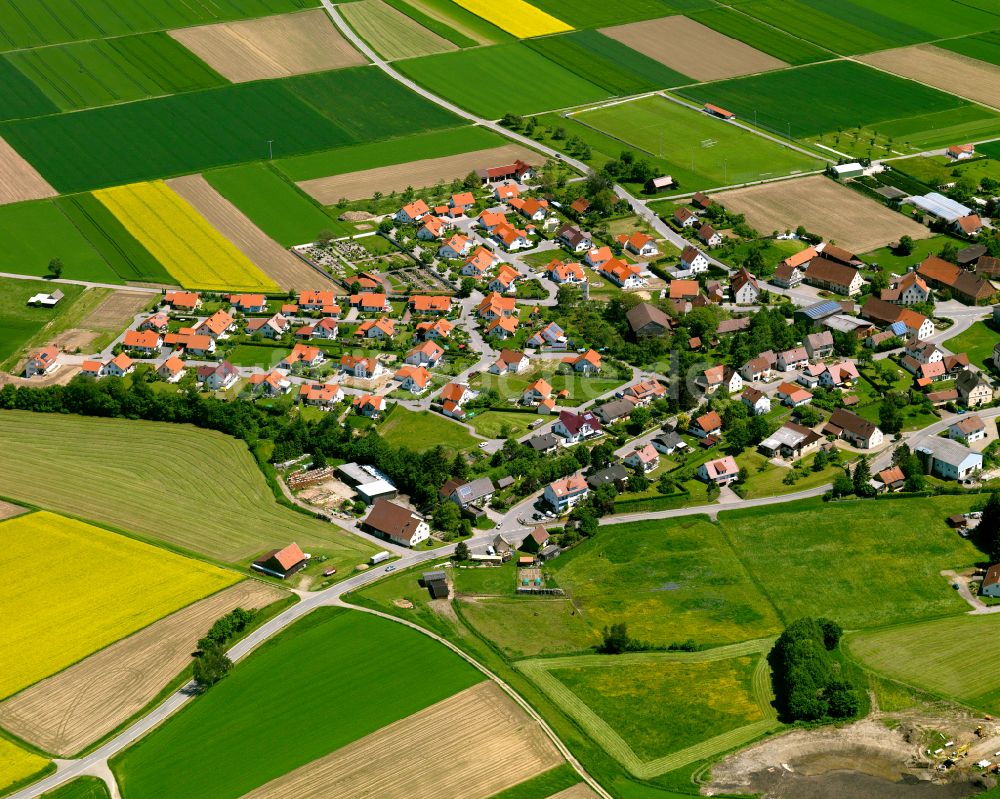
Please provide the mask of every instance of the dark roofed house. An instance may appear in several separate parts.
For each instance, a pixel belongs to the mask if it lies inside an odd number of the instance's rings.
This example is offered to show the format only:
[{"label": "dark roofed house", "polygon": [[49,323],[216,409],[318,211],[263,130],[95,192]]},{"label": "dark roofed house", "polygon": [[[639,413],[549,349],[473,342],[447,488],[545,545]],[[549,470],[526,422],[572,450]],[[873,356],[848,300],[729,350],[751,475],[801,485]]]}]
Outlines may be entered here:
[{"label": "dark roofed house", "polygon": [[544,454],[550,454],[556,450],[561,443],[561,439],[552,433],[546,433],[544,434],[536,435],[529,439],[528,444],[537,452]]},{"label": "dark roofed house", "polygon": [[853,413],[842,408],[838,408],[834,412],[822,432],[827,435],[832,435],[846,440],[853,445],[861,449],[870,449],[882,443],[883,437],[882,431],[873,423]]},{"label": "dark roofed house", "polygon": [[623,490],[629,479],[629,473],[622,463],[616,463],[587,477],[586,480],[588,486],[591,490],[595,490],[603,485],[612,484],[620,490]]},{"label": "dark roofed house", "polygon": [[520,550],[532,553],[537,553],[550,543],[550,535],[544,525],[537,525],[531,531],[522,541],[520,546]]},{"label": "dark roofed house", "polygon": [[412,547],[429,537],[429,525],[417,514],[409,509],[385,499],[377,499],[362,526],[369,531],[402,546]]},{"label": "dark roofed house", "polygon": [[981,277],[991,280],[1000,278],[1000,258],[984,255],[976,260],[975,270],[975,274]]},{"label": "dark roofed house", "polygon": [[627,320],[633,332],[639,337],[661,335],[670,331],[671,327],[670,317],[660,309],[649,303],[640,303],[629,310],[626,314]]},{"label": "dark roofed house", "polygon": [[1000,564],[993,564],[987,570],[982,582],[980,589],[980,595],[995,598],[1000,597]]},{"label": "dark roofed house", "polygon": [[257,571],[280,578],[285,579],[303,569],[308,565],[308,559],[297,544],[293,542],[284,548],[271,551],[252,563],[252,568]]},{"label": "dark roofed house", "polygon": [[496,489],[490,477],[481,477],[457,487],[450,495],[450,499],[463,509],[471,505],[479,505],[488,503]]},{"label": "dark roofed house", "polygon": [[957,261],[960,266],[967,267],[971,264],[975,263],[979,258],[987,253],[987,249],[985,245],[976,243],[968,246],[959,251],[957,255]]},{"label": "dark roofed house", "polygon": [[731,319],[725,319],[719,322],[717,329],[717,335],[723,335],[730,334],[743,331],[749,329],[750,325],[750,317],[738,317]]},{"label": "dark roofed house", "polygon": [[603,425],[609,425],[623,418],[628,417],[631,412],[636,406],[632,401],[623,398],[621,399],[615,399],[597,406],[594,410],[595,415],[598,417]]}]

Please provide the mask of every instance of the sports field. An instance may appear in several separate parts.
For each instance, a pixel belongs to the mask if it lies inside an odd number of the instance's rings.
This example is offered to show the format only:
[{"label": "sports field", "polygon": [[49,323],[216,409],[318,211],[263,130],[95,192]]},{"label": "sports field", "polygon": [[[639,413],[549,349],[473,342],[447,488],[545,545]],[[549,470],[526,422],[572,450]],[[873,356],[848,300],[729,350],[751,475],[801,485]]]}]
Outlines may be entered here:
[{"label": "sports field", "polygon": [[[99,649],[203,597],[238,581],[239,575],[56,514],[41,511],[0,522],[0,560],[8,574],[0,591],[6,620],[0,655],[6,665],[0,677],[0,696],[5,697],[60,670]],[[17,566],[36,558],[38,552],[45,552],[44,569],[29,570]],[[61,623],[71,616],[73,625]]]},{"label": "sports field", "polygon": [[218,291],[235,290],[278,291],[278,284],[264,273],[244,254],[225,238],[188,202],[164,183],[157,181],[99,190],[93,194],[117,218],[130,234],[152,254],[183,287]]},{"label": "sports field", "polygon": [[457,49],[454,43],[421,25],[416,20],[381,0],[360,0],[343,5],[340,12],[357,34],[385,59],[392,60],[415,57]]},{"label": "sports field", "polygon": [[[359,739],[482,681],[483,675],[445,647],[418,632],[362,612],[325,608],[316,610],[256,651],[223,681],[112,762],[125,799],[234,799]],[[261,696],[281,709],[281,713],[261,713]]]},{"label": "sports field", "polygon": [[792,65],[800,65],[829,58],[832,54],[825,48],[792,36],[772,26],[763,23],[737,10],[727,7],[716,7],[688,14],[692,19],[725,35],[744,42],[754,48]]},{"label": "sports field", "polygon": [[[0,443],[6,455],[0,462],[0,478],[7,494],[62,511],[81,515],[223,561],[244,562],[261,553],[295,541],[306,551],[328,554],[331,564],[342,571],[368,559],[374,548],[335,527],[278,505],[244,443],[219,433],[173,424],[91,418],[10,411],[0,413]],[[130,485],[142,498],[141,504],[120,501],[122,485]],[[150,453],[171,452],[170,459],[150,458]]]},{"label": "sports field", "polygon": [[5,738],[0,737],[0,792],[6,793],[6,789],[13,785],[20,783],[45,769],[49,762],[44,757],[28,751]]},{"label": "sports field", "polygon": [[624,141],[649,155],[665,160],[679,188],[686,191],[734,184],[823,169],[826,162],[784,147],[747,131],[661,97],[648,97],[626,103],[574,114],[574,119]]},{"label": "sports field", "polygon": [[165,33],[160,32],[112,39],[101,39],[58,46],[19,51],[7,55],[7,59],[24,75],[36,84],[59,110],[69,111],[219,86],[226,82],[223,77]]},{"label": "sports field", "polygon": [[36,293],[49,293],[53,286],[42,281],[30,281],[10,279],[0,279],[0,365],[31,343],[40,344],[41,333],[47,328],[51,329],[80,296],[83,292],[83,287],[71,285],[61,286],[66,297],[55,308],[27,307],[26,300]]},{"label": "sports field", "polygon": [[477,442],[464,427],[449,420],[441,415],[426,411],[413,412],[399,405],[378,428],[381,436],[388,442],[397,446],[405,446],[418,452],[439,445],[454,453],[474,447]]},{"label": "sports field", "polygon": [[903,683],[993,714],[1000,712],[1000,673],[995,667],[996,659],[1000,654],[1000,617],[995,615],[977,616],[962,615],[950,618],[853,634],[847,638],[849,652],[866,666],[881,674]]},{"label": "sports field", "polygon": [[457,4],[488,21],[503,30],[518,38],[525,38],[550,34],[571,30],[571,26],[554,16],[543,11],[524,0],[454,0]]},{"label": "sports field", "polygon": [[[522,43],[511,43],[492,47],[463,50],[404,61],[396,64],[397,69],[433,91],[486,118],[500,118],[506,112],[524,114],[594,102],[609,97],[610,92],[551,61]],[[520,73],[533,76],[530,81],[498,81],[496,76],[507,73],[511,64],[517,64]],[[484,86],[490,86],[488,93],[483,91]]]}]

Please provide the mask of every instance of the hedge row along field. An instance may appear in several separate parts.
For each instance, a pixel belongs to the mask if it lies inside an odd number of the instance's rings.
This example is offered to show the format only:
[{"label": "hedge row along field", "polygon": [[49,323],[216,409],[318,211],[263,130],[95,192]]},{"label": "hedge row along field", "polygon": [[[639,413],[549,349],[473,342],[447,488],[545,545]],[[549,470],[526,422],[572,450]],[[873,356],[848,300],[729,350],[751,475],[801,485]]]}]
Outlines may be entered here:
[{"label": "hedge row along field", "polygon": [[161,181],[101,189],[93,194],[151,254],[164,265],[167,270],[183,287],[196,289],[275,292],[279,286],[217,231],[186,201]]},{"label": "hedge row along field", "polygon": [[570,25],[523,0],[455,0],[456,3],[500,28],[518,38],[527,38],[572,30]]},{"label": "hedge row along field", "polygon": [[98,39],[143,32],[158,31],[223,20],[263,16],[317,6],[315,0],[195,0],[191,2],[168,0],[151,3],[146,0],[89,0],[85,5],[51,0],[33,0],[29,3],[12,0],[0,0],[0,52],[76,41]]},{"label": "hedge row along field", "polygon": [[0,737],[0,793],[6,793],[9,787],[26,781],[46,768],[50,762],[43,757],[26,750],[5,738]]},{"label": "hedge row along field", "polygon": [[[185,708],[111,763],[126,799],[236,799],[266,783],[484,680],[482,674],[449,650],[423,634],[365,613],[321,607],[264,645],[207,694]],[[262,702],[276,711],[265,713]]]},{"label": "hedge row along field", "polygon": [[235,85],[91,110],[0,124],[0,134],[64,194],[202,171],[207,168],[292,155],[456,125],[457,117],[412,93],[373,67],[362,67],[293,78]]},{"label": "hedge row along field", "polygon": [[[69,518],[42,511],[0,522],[0,562],[8,573],[1,590],[5,612],[5,634],[0,643],[0,658],[6,666],[0,675],[0,696],[5,697],[68,666],[99,649],[199,599],[235,583],[239,575]],[[43,569],[28,570],[17,566],[30,561],[39,551],[46,553]]]}]

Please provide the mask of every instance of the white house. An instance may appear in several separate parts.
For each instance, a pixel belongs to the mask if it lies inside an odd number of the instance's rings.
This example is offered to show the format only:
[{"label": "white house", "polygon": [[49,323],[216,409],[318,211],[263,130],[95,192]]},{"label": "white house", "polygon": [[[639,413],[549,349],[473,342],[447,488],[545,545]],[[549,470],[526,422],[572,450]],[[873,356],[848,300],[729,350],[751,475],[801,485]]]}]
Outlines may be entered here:
[{"label": "white house", "polygon": [[963,480],[982,470],[983,456],[971,450],[954,440],[934,437],[926,441],[916,449],[916,453],[924,463],[927,472],[943,479]]},{"label": "white house", "polygon": [[544,499],[555,511],[561,514],[565,512],[587,497],[589,490],[585,479],[579,473],[552,482],[544,489]]},{"label": "white house", "polygon": [[701,465],[697,472],[699,479],[707,483],[713,483],[720,486],[727,485],[737,480],[739,476],[739,468],[732,456],[726,456],[719,459],[709,461]]},{"label": "white house", "polygon": [[694,274],[698,274],[707,271],[710,264],[708,257],[696,248],[692,246],[686,246],[681,255],[680,261],[682,268]]}]

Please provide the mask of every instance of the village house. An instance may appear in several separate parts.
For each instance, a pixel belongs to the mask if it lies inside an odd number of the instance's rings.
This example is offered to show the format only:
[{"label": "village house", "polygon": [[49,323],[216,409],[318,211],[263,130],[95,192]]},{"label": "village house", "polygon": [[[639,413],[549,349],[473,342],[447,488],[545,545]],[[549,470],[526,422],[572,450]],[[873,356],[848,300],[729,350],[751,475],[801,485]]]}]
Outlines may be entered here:
[{"label": "village house", "polygon": [[697,472],[699,479],[707,483],[712,483],[722,487],[736,481],[739,477],[739,468],[733,457],[728,456],[722,458],[708,461],[700,466]]},{"label": "village house", "polygon": [[668,456],[688,448],[688,446],[677,432],[673,432],[663,433],[653,438],[651,442],[658,452]]},{"label": "village house", "polygon": [[594,246],[591,237],[574,225],[566,224],[557,231],[556,235],[560,242],[575,253],[579,253],[588,251]]},{"label": "village house", "polygon": [[122,341],[124,347],[128,350],[147,355],[151,355],[158,354],[163,343],[163,339],[156,331],[150,330],[139,331],[137,330],[127,330]]},{"label": "village house", "polygon": [[980,596],[995,598],[1000,598],[1000,564],[994,564],[987,569],[982,581],[979,592]]},{"label": "village house", "polygon": [[141,331],[146,330],[151,330],[161,334],[167,332],[169,324],[169,318],[166,313],[158,312],[149,316],[138,325],[137,329]]},{"label": "village house", "polygon": [[355,336],[371,339],[391,339],[395,334],[395,321],[387,317],[381,317],[377,319],[371,319],[363,321],[354,331]]},{"label": "village house", "polygon": [[214,366],[206,365],[197,367],[197,380],[202,383],[205,389],[212,391],[225,391],[232,387],[239,379],[239,372],[229,361],[223,361]]},{"label": "village house", "polygon": [[980,417],[976,415],[967,415],[953,423],[948,429],[949,437],[965,444],[969,445],[977,441],[985,439],[987,435],[986,425]]},{"label": "village house", "polygon": [[819,376],[819,386],[826,388],[840,388],[852,386],[859,380],[859,375],[856,364],[852,361],[845,360],[838,363],[827,365],[824,370]]},{"label": "village house", "polygon": [[133,360],[124,353],[120,353],[105,365],[103,371],[104,375],[112,377],[123,377],[135,371],[135,366]]},{"label": "village house", "polygon": [[422,365],[430,368],[437,367],[445,351],[437,344],[433,341],[426,341],[415,347],[408,352],[404,359],[406,364],[418,366]]},{"label": "village house", "polygon": [[573,356],[569,356],[562,359],[562,363],[571,367],[574,372],[585,375],[590,376],[596,375],[601,371],[602,365],[601,355],[596,351],[589,348],[586,352]]},{"label": "village house", "polygon": [[422,199],[417,199],[400,208],[395,215],[395,221],[400,224],[415,224],[431,213],[427,203]]},{"label": "village house", "polygon": [[753,387],[746,387],[741,395],[741,400],[747,407],[752,415],[758,416],[770,412],[771,408],[771,403],[769,397],[761,391]]},{"label": "village house", "polygon": [[722,431],[722,419],[716,411],[710,411],[692,420],[689,431],[692,434],[700,438],[704,438],[711,437],[715,438],[721,435]]},{"label": "village house", "polygon": [[790,266],[786,263],[782,261],[776,268],[770,279],[773,284],[780,287],[788,289],[793,288],[799,285],[803,282],[804,276],[802,270],[794,266]]},{"label": "village house", "polygon": [[917,339],[911,339],[906,342],[904,354],[904,358],[910,358],[918,364],[927,364],[944,361],[944,353],[934,344],[930,342],[924,342]]},{"label": "village house", "polygon": [[171,310],[190,312],[196,310],[201,304],[201,299],[198,293],[187,291],[167,291],[163,300],[170,306]]},{"label": "village house", "polygon": [[695,247],[689,245],[683,249],[680,259],[680,263],[682,268],[694,275],[707,271],[710,264],[709,258],[703,253]]},{"label": "village house", "polygon": [[578,413],[572,411],[562,410],[552,429],[554,434],[563,438],[566,445],[568,446],[603,434],[603,427],[595,414],[589,411]]},{"label": "village house", "polygon": [[692,300],[697,298],[700,293],[700,286],[697,280],[681,279],[675,279],[670,282],[669,287],[668,295],[671,300]]},{"label": "village house", "polygon": [[843,439],[852,445],[860,449],[871,449],[879,446],[883,440],[883,433],[875,424],[843,408],[837,408],[822,431],[826,435],[831,435]]},{"label": "village house", "polygon": [[506,349],[502,349],[498,358],[489,368],[490,373],[499,375],[514,374],[519,374],[525,371],[529,368],[530,362],[529,358],[522,352]]},{"label": "village house", "polygon": [[400,382],[400,389],[416,394],[421,394],[428,388],[431,382],[431,375],[425,367],[421,366],[404,365],[395,373],[394,378]]},{"label": "village house", "polygon": [[625,457],[623,462],[627,466],[643,473],[647,473],[656,469],[659,464],[659,453],[651,443],[649,443],[635,449]]},{"label": "village house", "polygon": [[280,396],[286,393],[291,389],[292,383],[280,372],[275,369],[268,373],[255,373],[249,379],[248,383],[250,391],[255,394],[260,394],[265,397],[271,398]]},{"label": "village house", "polygon": [[417,339],[430,340],[439,340],[447,338],[450,334],[454,327],[452,323],[444,319],[439,319],[435,321],[426,321],[417,324],[415,331]]},{"label": "village house", "polygon": [[555,322],[550,322],[530,337],[526,342],[526,346],[536,348],[548,345],[554,347],[565,347],[567,339],[563,329]]},{"label": "village house", "polygon": [[972,371],[963,371],[958,377],[955,385],[960,403],[969,408],[975,407],[992,402],[993,398],[993,390],[980,374]]},{"label": "village house", "polygon": [[923,340],[933,335],[935,328],[932,320],[925,316],[909,308],[898,306],[875,297],[869,297],[861,308],[861,317],[877,324],[893,328],[894,332],[896,323],[902,323],[905,333],[908,337]]},{"label": "village house", "polygon": [[551,482],[545,489],[543,495],[545,501],[559,514],[565,513],[578,503],[587,497],[589,490],[585,479],[579,473]]},{"label": "village house", "polygon": [[345,373],[353,377],[360,379],[376,379],[384,374],[385,370],[377,359],[346,354],[341,357],[340,364],[340,370]]},{"label": "village house", "polygon": [[475,205],[475,198],[472,192],[466,191],[459,193],[453,194],[448,203],[449,207],[458,211],[464,214]]},{"label": "village house", "polygon": [[690,228],[700,221],[699,217],[689,209],[685,207],[680,207],[675,210],[674,215],[674,219],[677,224],[683,228]]},{"label": "village house", "polygon": [[818,449],[824,437],[809,428],[788,420],[758,446],[759,451],[769,458],[780,457],[789,461],[797,460],[813,451]]},{"label": "village house", "polygon": [[930,289],[922,277],[916,272],[909,272],[886,289],[883,289],[880,295],[881,300],[895,304],[907,306],[928,301],[931,295]]},{"label": "village house", "polygon": [[584,282],[585,278],[585,274],[582,265],[574,262],[568,263],[564,263],[555,258],[548,266],[546,274],[549,279],[558,284],[565,284],[574,285]]},{"label": "village house", "polygon": [[229,301],[234,310],[245,314],[262,313],[267,310],[267,304],[265,294],[254,293],[256,294],[230,294]]},{"label": "village house", "polygon": [[644,406],[648,405],[655,400],[666,396],[667,390],[657,379],[648,379],[637,383],[628,387],[622,392],[622,396],[637,406]]},{"label": "village house", "polygon": [[157,375],[162,379],[169,383],[176,383],[182,378],[186,370],[183,362],[178,356],[171,356],[162,363],[157,369]]},{"label": "village house", "polygon": [[463,510],[473,507],[485,507],[491,500],[496,490],[494,483],[489,477],[484,476],[471,481],[459,480],[451,481],[450,485],[446,483],[447,498]]},{"label": "village house", "polygon": [[510,317],[498,317],[489,323],[484,330],[486,336],[495,338],[501,340],[506,340],[516,335],[519,325],[517,319]]},{"label": "village house", "polygon": [[528,198],[514,198],[509,203],[510,207],[514,208],[520,215],[534,222],[540,222],[544,220],[549,212],[549,205],[548,201],[544,199]]},{"label": "village house", "polygon": [[710,248],[714,247],[721,246],[723,242],[722,236],[708,223],[703,223],[697,233],[698,237],[704,244]]},{"label": "village house", "polygon": [[963,144],[961,145],[954,145],[949,147],[946,152],[949,157],[955,160],[964,160],[972,158],[975,153],[975,146],[972,144]]},{"label": "village house", "polygon": [[957,441],[947,438],[932,437],[926,440],[914,450],[924,465],[926,473],[947,480],[964,480],[981,471],[983,464],[983,456],[971,450]]},{"label": "village house", "polygon": [[721,364],[706,369],[696,379],[696,384],[707,394],[715,394],[720,388],[732,395],[743,389],[743,380],[739,372],[731,367]]},{"label": "village house", "polygon": [[954,298],[965,303],[974,305],[988,301],[995,296],[996,291],[988,280],[934,255],[930,255],[918,266],[918,272],[928,285],[941,289],[947,289]]},{"label": "village house", "polygon": [[753,358],[743,365],[739,371],[743,380],[748,381],[765,381],[770,379],[772,375],[772,370],[776,362],[776,357],[772,351],[767,351],[754,358]]},{"label": "village house", "polygon": [[451,223],[444,219],[431,215],[424,217],[422,226],[418,230],[416,235],[419,240],[424,241],[435,241],[443,237],[449,228]]},{"label": "village house", "polygon": [[642,302],[627,311],[626,318],[631,329],[637,338],[663,335],[671,330],[671,318],[664,312],[650,303]]},{"label": "village house", "polygon": [[362,524],[362,528],[375,535],[401,546],[412,547],[429,538],[430,530],[428,523],[419,514],[381,497],[374,502],[368,515]]},{"label": "village house", "polygon": [[804,278],[806,283],[815,287],[843,295],[852,296],[860,292],[864,282],[859,270],[855,267],[846,265],[828,257],[828,252],[825,250],[817,256],[811,259],[804,273]]},{"label": "village house", "polygon": [[833,336],[831,331],[827,330],[807,335],[804,342],[805,349],[808,354],[809,358],[815,360],[829,357],[833,354],[834,348]]},{"label": "village house", "polygon": [[289,320],[279,313],[268,318],[258,317],[247,320],[246,327],[247,334],[251,336],[256,335],[273,340],[277,339],[284,335],[289,329],[291,324]]},{"label": "village house", "polygon": [[345,394],[340,386],[335,383],[328,383],[324,384],[316,383],[314,384],[304,384],[300,390],[299,399],[303,404],[321,409],[328,410],[344,400]]},{"label": "village house", "polygon": [[283,358],[278,364],[278,367],[284,369],[291,369],[298,365],[306,367],[314,367],[319,365],[324,362],[325,358],[323,351],[316,347],[300,343],[294,346],[290,353]]},{"label": "village house", "polygon": [[439,395],[443,413],[451,418],[460,419],[464,418],[465,414],[462,406],[476,397],[476,392],[472,391],[467,384],[451,382],[444,386]]},{"label": "village house", "polygon": [[802,368],[808,363],[809,357],[805,347],[800,346],[785,351],[779,352],[776,357],[776,366],[781,371],[787,371],[796,370]]},{"label": "village house", "polygon": [[639,257],[649,258],[658,255],[659,251],[655,241],[652,237],[642,232],[635,232],[631,235],[623,234],[619,235],[616,239],[623,248],[629,252]]},{"label": "village house", "polygon": [[793,383],[783,382],[778,387],[775,394],[780,403],[792,408],[808,404],[813,398],[812,394],[804,388]]},{"label": "village house", "polygon": [[380,417],[385,407],[385,398],[381,396],[365,394],[355,398],[352,403],[354,409],[362,416],[369,418],[376,419]]},{"label": "village house", "polygon": [[518,229],[506,223],[501,223],[494,228],[490,237],[508,251],[514,251],[531,247],[532,245],[528,237],[527,231]]},{"label": "village house", "polygon": [[760,297],[761,291],[758,283],[755,277],[744,268],[742,268],[731,278],[730,285],[732,299],[735,304],[751,305],[756,303]]}]

